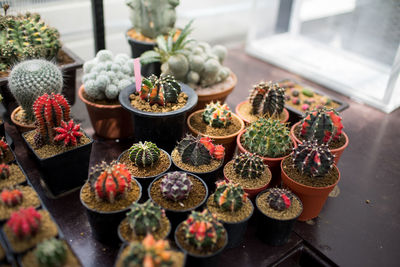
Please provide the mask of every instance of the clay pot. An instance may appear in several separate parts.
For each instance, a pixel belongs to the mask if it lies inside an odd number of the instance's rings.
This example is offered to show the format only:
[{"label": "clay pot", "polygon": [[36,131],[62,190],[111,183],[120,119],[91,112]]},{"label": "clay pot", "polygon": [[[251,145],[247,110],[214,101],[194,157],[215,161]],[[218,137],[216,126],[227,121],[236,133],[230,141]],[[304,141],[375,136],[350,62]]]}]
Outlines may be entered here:
[{"label": "clay pot", "polygon": [[306,221],[317,217],[322,209],[327,199],[329,194],[334,188],[338,183],[340,179],[340,173],[335,164],[334,167],[338,172],[338,177],[337,181],[333,184],[329,186],[325,187],[313,187],[301,184],[295,181],[289,177],[286,173],[283,168],[283,162],[281,162],[281,176],[283,184],[287,186],[291,191],[299,197],[303,205],[303,211],[297,220],[302,221]]},{"label": "clay pot", "polygon": [[[335,154],[334,163],[337,165],[342,154],[348,145],[349,144],[349,140],[347,135],[346,133],[342,131],[342,134],[345,138],[345,144],[341,147],[334,149],[330,149],[331,152],[334,156]],[[296,137],[295,133],[295,129],[299,124],[300,126],[301,121],[293,125],[290,130],[290,133],[293,139],[295,140],[296,144],[300,144],[303,142]]]},{"label": "clay pot", "polygon": [[78,92],[79,98],[85,103],[90,119],[92,125],[95,131],[96,135],[108,139],[116,139],[127,138],[133,135],[133,126],[130,114],[129,112],[122,108],[121,104],[113,105],[107,105],[97,104],[89,101],[83,97],[84,86],[82,85]]},{"label": "clay pot", "polygon": [[[235,113],[243,120],[246,126],[250,124],[252,121],[247,120],[240,112],[240,107],[249,101],[247,100],[241,102],[236,106],[235,111]],[[288,121],[289,117],[289,113],[287,109],[285,108],[284,107],[283,112],[285,116],[283,120],[280,120],[280,122],[285,123]]]},{"label": "clay pot", "polygon": [[19,106],[15,109],[14,109],[11,115],[11,119],[14,124],[15,125],[16,125],[18,131],[21,133],[27,132],[35,129],[35,125],[34,124],[26,125],[28,124],[23,124],[16,120],[15,117],[18,112],[22,109],[21,106]]}]

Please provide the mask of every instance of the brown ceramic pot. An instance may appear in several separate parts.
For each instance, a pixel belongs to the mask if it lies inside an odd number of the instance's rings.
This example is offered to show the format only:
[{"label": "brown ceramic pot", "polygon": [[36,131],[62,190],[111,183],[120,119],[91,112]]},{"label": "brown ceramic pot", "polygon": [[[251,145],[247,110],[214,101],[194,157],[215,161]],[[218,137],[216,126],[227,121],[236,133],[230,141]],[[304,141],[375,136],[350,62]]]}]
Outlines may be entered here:
[{"label": "brown ceramic pot", "polygon": [[[240,107],[249,101],[247,100],[241,102],[236,106],[235,110],[236,114],[244,121],[246,126],[253,122],[246,119],[245,118],[240,112]],[[285,108],[284,107],[283,112],[285,116],[283,120],[279,120],[283,123],[286,123],[288,121],[289,117],[289,113],[287,109]]]},{"label": "brown ceramic pot", "polygon": [[23,124],[16,120],[15,117],[17,113],[21,110],[21,107],[19,106],[15,109],[14,109],[11,115],[11,119],[12,121],[16,126],[19,132],[22,133],[30,131],[35,129],[35,125],[34,124],[26,125],[28,124]]}]

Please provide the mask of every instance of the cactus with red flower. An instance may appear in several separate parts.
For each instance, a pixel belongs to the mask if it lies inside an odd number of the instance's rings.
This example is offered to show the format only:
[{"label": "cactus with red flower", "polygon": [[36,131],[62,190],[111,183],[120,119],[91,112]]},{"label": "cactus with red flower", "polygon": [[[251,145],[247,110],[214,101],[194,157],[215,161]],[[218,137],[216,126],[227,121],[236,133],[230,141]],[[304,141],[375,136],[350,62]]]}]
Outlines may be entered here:
[{"label": "cactus with red flower", "polygon": [[5,179],[9,178],[10,174],[10,169],[8,164],[3,163],[1,164],[0,165],[0,180],[5,180]]},{"label": "cactus with red flower", "polygon": [[58,127],[54,128],[57,134],[54,138],[54,141],[63,143],[65,147],[70,146],[77,146],[83,134],[80,130],[80,124],[75,124],[73,120],[71,119],[68,123],[64,121],[61,121],[61,123],[60,127]]},{"label": "cactus with red flower", "polygon": [[0,140],[0,158],[1,162],[5,158],[8,151],[9,151],[9,147],[3,136]]},{"label": "cactus with red flower", "polygon": [[17,206],[18,205],[22,202],[23,198],[23,194],[22,193],[19,189],[11,189],[13,190],[7,189],[3,189],[0,195],[1,202],[5,205],[9,207]]},{"label": "cactus with red flower", "polygon": [[269,190],[269,194],[267,198],[268,203],[271,208],[277,211],[282,211],[286,210],[290,207],[292,203],[293,195],[291,191],[287,189],[276,188],[272,188],[270,189]]},{"label": "cactus with red flower", "polygon": [[164,106],[168,103],[177,103],[178,97],[181,92],[181,87],[178,82],[174,78],[174,77],[169,75],[163,76],[159,78],[153,74],[147,78],[143,78],[142,85],[139,95],[141,99],[146,101],[152,104],[156,104]]},{"label": "cactus with red flower", "polygon": [[12,213],[10,218],[7,222],[7,226],[11,229],[13,233],[16,237],[21,239],[28,238],[35,235],[39,230],[41,223],[41,214],[36,211],[32,206],[27,208],[22,208],[17,211]]},{"label": "cactus with red flower", "polygon": [[238,184],[233,183],[224,181],[220,182],[217,182],[216,185],[217,186],[216,191],[214,194],[214,201],[217,206],[223,210],[233,212],[239,210],[244,204],[247,200],[247,193],[245,193],[242,187]]},{"label": "cactus with red flower", "polygon": [[225,128],[231,124],[232,118],[232,113],[227,104],[223,104],[222,106],[218,100],[216,103],[212,102],[206,105],[206,106],[202,114],[203,121],[209,125],[213,127],[221,128]]}]

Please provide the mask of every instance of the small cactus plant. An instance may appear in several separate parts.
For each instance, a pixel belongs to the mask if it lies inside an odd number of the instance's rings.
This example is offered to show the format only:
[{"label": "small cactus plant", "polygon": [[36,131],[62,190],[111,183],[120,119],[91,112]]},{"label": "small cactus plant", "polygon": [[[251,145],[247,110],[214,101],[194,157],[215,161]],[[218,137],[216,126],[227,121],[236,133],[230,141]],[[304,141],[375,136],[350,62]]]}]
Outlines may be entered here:
[{"label": "small cactus plant", "polygon": [[269,194],[267,198],[268,203],[271,208],[277,211],[283,211],[287,209],[291,206],[293,197],[293,195],[290,190],[286,189],[276,188],[272,188],[270,189],[269,190]]},{"label": "small cactus plant", "polygon": [[193,185],[186,173],[177,171],[168,173],[162,178],[161,183],[161,192],[164,197],[170,200],[175,201],[179,201],[187,198],[189,195]]},{"label": "small cactus plant", "polygon": [[46,240],[37,245],[37,247],[34,252],[37,261],[40,267],[50,267],[63,266],[66,261],[67,257],[67,250],[66,246],[63,241],[55,238],[50,239]]},{"label": "small cactus plant", "polygon": [[151,142],[146,141],[143,143],[141,142],[133,144],[129,150],[129,157],[132,162],[137,166],[142,167],[147,167],[152,166],[159,160],[160,154],[160,150],[157,146],[157,145]]},{"label": "small cactus plant", "polygon": [[279,116],[282,112],[284,108],[285,100],[285,90],[276,83],[268,82],[261,82],[254,86],[251,92],[249,97],[249,101],[252,107],[252,113],[256,115],[262,115],[266,114],[270,117],[277,115]]},{"label": "small cactus plant", "polygon": [[124,164],[113,161],[109,164],[103,162],[93,167],[89,175],[91,182],[92,188],[97,198],[113,203],[117,197],[125,197],[126,194],[131,188],[132,181],[131,174]]},{"label": "small cactus plant", "polygon": [[63,143],[65,147],[70,146],[77,146],[80,141],[80,139],[83,135],[83,134],[80,130],[80,124],[75,124],[73,120],[71,119],[67,124],[65,121],[61,121],[61,126],[59,127],[54,128],[54,129],[57,134],[54,138],[53,142],[59,142]]},{"label": "small cactus plant", "polygon": [[152,104],[156,104],[164,106],[168,103],[177,103],[178,97],[181,92],[181,87],[174,77],[169,75],[163,76],[163,75],[159,78],[153,74],[149,78],[144,78],[142,82],[142,86],[139,94],[141,99],[146,101]]},{"label": "small cactus plant", "polygon": [[9,207],[17,206],[18,205],[22,202],[23,198],[23,196],[22,192],[18,189],[13,189],[11,190],[7,189],[3,189],[3,190],[0,195],[1,202],[5,205]]},{"label": "small cactus plant", "polygon": [[294,149],[294,152],[292,156],[294,165],[301,173],[308,175],[312,177],[322,177],[329,172],[329,171],[333,166],[334,160],[334,156],[330,151],[327,144],[318,144],[317,139],[312,141],[305,141],[301,144],[298,144],[298,147]]},{"label": "small cactus plant", "polygon": [[290,137],[289,130],[287,126],[277,120],[260,118],[258,120],[250,124],[246,131],[243,135],[243,144],[249,152],[265,157],[273,157],[271,158],[281,157],[287,155],[292,148],[292,141]]},{"label": "small cactus plant", "polygon": [[148,200],[142,204],[137,203],[133,203],[130,211],[126,214],[130,227],[136,235],[145,235],[149,233],[153,233],[159,229],[161,225],[161,220],[163,216],[165,216],[163,209],[156,205],[150,200]]},{"label": "small cactus plant", "polygon": [[35,235],[38,231],[41,223],[41,216],[32,206],[27,208],[22,208],[17,211],[12,213],[10,218],[7,222],[7,225],[12,231],[16,237],[21,239],[28,238]]},{"label": "small cactus plant", "polygon": [[246,153],[239,154],[234,157],[233,162],[233,168],[238,175],[243,178],[247,178],[252,179],[258,178],[262,175],[265,170],[266,167],[262,159],[258,156],[257,155],[246,152]]},{"label": "small cactus plant", "polygon": [[0,140],[0,160],[2,161],[6,157],[6,153],[10,150],[8,145],[7,142],[6,142],[4,137],[3,136]]},{"label": "small cactus plant", "polygon": [[239,210],[244,204],[247,199],[247,193],[245,193],[242,187],[238,184],[237,184],[224,181],[216,183],[217,188],[214,194],[214,201],[217,206],[223,210],[233,212]]},{"label": "small cactus plant", "polygon": [[228,106],[225,104],[221,105],[220,101],[216,102],[217,103],[211,102],[212,103],[206,105],[204,112],[202,113],[203,121],[213,127],[220,128],[225,128],[231,124],[232,118],[232,113]]},{"label": "small cactus plant", "polygon": [[5,179],[9,178],[10,174],[10,170],[9,165],[2,163],[4,164],[0,164],[0,180],[5,180]]}]

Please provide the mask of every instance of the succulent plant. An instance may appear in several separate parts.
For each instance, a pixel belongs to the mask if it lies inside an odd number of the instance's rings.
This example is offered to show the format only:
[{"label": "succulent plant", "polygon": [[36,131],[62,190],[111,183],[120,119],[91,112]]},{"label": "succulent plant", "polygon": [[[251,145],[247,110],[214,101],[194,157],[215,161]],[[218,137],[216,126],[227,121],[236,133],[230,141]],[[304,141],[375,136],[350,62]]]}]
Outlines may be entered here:
[{"label": "succulent plant", "polygon": [[143,143],[139,141],[139,143],[137,143],[133,144],[129,150],[129,157],[132,162],[137,166],[142,167],[146,167],[154,165],[159,159],[160,155],[160,150],[157,146],[157,145],[151,142],[146,141]]},{"label": "succulent plant", "polygon": [[42,242],[38,244],[36,250],[35,248],[34,254],[38,263],[42,267],[54,267],[63,266],[67,259],[67,250],[66,246],[63,241],[55,238],[51,238]]},{"label": "succulent plant", "polygon": [[80,141],[80,139],[83,135],[83,134],[80,130],[80,124],[75,124],[73,120],[71,119],[67,124],[65,121],[61,121],[61,126],[59,127],[54,128],[54,129],[57,134],[54,138],[53,141],[63,143],[65,147],[70,146],[77,146]]},{"label": "succulent plant", "polygon": [[201,137],[200,139],[200,143],[204,145],[207,149],[212,158],[216,159],[217,160],[221,160],[224,158],[225,154],[225,148],[221,145],[214,145],[212,139],[208,137]]},{"label": "succulent plant", "polygon": [[203,120],[206,123],[213,127],[220,128],[225,128],[231,124],[232,118],[232,113],[228,106],[225,104],[221,105],[221,104],[218,100],[216,103],[212,102],[206,105],[205,109],[202,114]]},{"label": "succulent plant", "polygon": [[8,178],[9,178],[10,174],[10,170],[9,165],[3,163],[1,164],[0,165],[0,180],[4,180]]},{"label": "succulent plant", "polygon": [[341,122],[342,119],[337,112],[333,109],[327,109],[324,107],[321,109],[316,109],[306,113],[304,117],[301,122],[301,128],[300,137],[306,140],[311,140],[316,139],[320,144],[324,143],[328,143],[332,140],[338,140],[341,134],[343,126]]},{"label": "succulent plant", "polygon": [[259,178],[264,172],[266,167],[261,158],[255,154],[251,154],[247,152],[246,153],[242,153],[235,156],[233,160],[233,168],[238,175],[243,178],[247,178],[252,179]]},{"label": "succulent plant", "polygon": [[162,195],[166,198],[173,201],[177,201],[185,199],[189,196],[191,190],[193,185],[186,173],[182,172],[174,171],[176,172],[170,172],[163,176],[160,186]]},{"label": "succulent plant", "polygon": [[274,158],[283,156],[287,154],[291,150],[292,146],[292,139],[291,141],[289,130],[287,126],[278,120],[259,118],[258,120],[250,124],[246,131],[243,135],[243,144],[249,152],[265,157],[270,157]]},{"label": "succulent plant", "polygon": [[271,208],[277,211],[283,211],[287,209],[291,206],[293,197],[293,195],[290,190],[286,189],[276,188],[272,188],[270,189],[269,190],[269,194],[267,198],[268,203]]},{"label": "succulent plant", "polygon": [[192,211],[187,220],[182,223],[182,227],[185,234],[185,238],[189,244],[194,246],[199,249],[203,249],[212,248],[216,246],[219,240],[222,236],[224,234],[225,230],[221,223],[217,221],[216,217],[206,209],[201,212]]},{"label": "succulent plant", "polygon": [[6,154],[10,149],[4,137],[3,136],[0,140],[0,161],[3,161],[6,156]]},{"label": "succulent plant", "polygon": [[117,99],[120,92],[135,81],[134,74],[133,59],[124,54],[118,54],[114,57],[113,53],[108,50],[101,50],[97,53],[95,58],[84,63],[83,68],[84,73],[82,79],[85,92],[89,98],[96,101],[106,99],[113,100]]},{"label": "succulent plant", "polygon": [[216,190],[214,194],[214,201],[217,206],[223,210],[233,212],[239,210],[244,204],[247,199],[247,193],[245,193],[242,187],[239,184],[223,181],[216,183]]},{"label": "succulent plant", "polygon": [[23,198],[23,196],[22,192],[18,189],[11,189],[11,190],[4,188],[6,189],[3,189],[0,195],[1,202],[5,205],[9,207],[17,206],[18,205],[22,202]]},{"label": "succulent plant", "polygon": [[322,177],[329,172],[329,170],[333,167],[334,161],[334,155],[330,151],[327,144],[318,144],[317,139],[312,141],[305,141],[301,144],[298,144],[298,147],[294,149],[294,152],[292,156],[294,165],[301,173],[308,175],[312,177]]},{"label": "succulent plant", "polygon": [[12,231],[16,237],[21,239],[26,238],[33,236],[38,232],[41,222],[41,216],[32,206],[27,208],[22,208],[12,213],[10,218],[7,222],[7,225]]},{"label": "succulent plant", "polygon": [[124,198],[127,192],[131,189],[132,185],[132,181],[131,174],[127,168],[124,164],[113,161],[109,164],[103,161],[102,163],[98,164],[92,168],[89,177],[91,184],[93,190],[97,198],[113,203],[118,197]]},{"label": "succulent plant", "polygon": [[270,82],[266,83],[267,82],[261,82],[254,86],[251,92],[250,91],[249,101],[252,107],[252,114],[262,115],[266,114],[270,117],[272,116],[281,114],[284,108],[285,100],[285,90],[278,85],[280,84]]},{"label": "succulent plant", "polygon": [[163,209],[156,205],[150,200],[148,200],[142,204],[137,203],[133,203],[130,211],[126,214],[130,227],[136,235],[145,235],[149,233],[153,233],[159,229],[161,225],[161,220],[165,215]]},{"label": "succulent plant", "polygon": [[63,77],[59,68],[52,62],[40,59],[35,59],[24,61],[14,66],[9,76],[8,81],[10,91],[24,111],[27,119],[33,121],[34,117],[33,104],[37,98],[45,94],[60,94],[63,86]]},{"label": "succulent plant", "polygon": [[156,104],[164,106],[168,103],[177,103],[178,97],[181,92],[181,87],[177,81],[172,76],[168,75],[163,76],[163,75],[159,78],[153,74],[150,77],[142,79],[142,86],[139,94],[141,99],[145,100],[151,104]]}]

